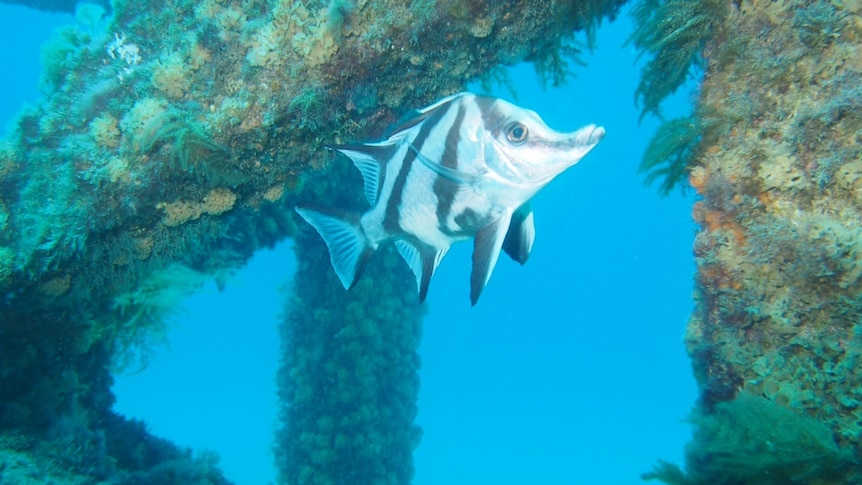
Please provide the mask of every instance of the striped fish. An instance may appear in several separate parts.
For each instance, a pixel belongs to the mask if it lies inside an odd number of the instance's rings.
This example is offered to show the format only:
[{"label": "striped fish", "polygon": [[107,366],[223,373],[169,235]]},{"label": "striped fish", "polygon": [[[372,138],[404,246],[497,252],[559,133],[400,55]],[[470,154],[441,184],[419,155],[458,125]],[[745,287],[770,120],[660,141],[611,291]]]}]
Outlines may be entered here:
[{"label": "striped fish", "polygon": [[414,118],[400,126],[384,141],[359,145],[335,145],[326,147],[348,156],[363,175],[365,195],[371,207],[363,214],[299,206],[296,211],[320,233],[328,247],[334,269],[346,290],[355,285],[372,255],[382,243],[392,240],[416,276],[420,301],[424,301],[432,275],[452,244],[461,240],[474,239],[470,299],[474,306],[496,265],[501,249],[519,263],[525,264],[533,245],[535,234],[533,213],[529,205],[530,199],[556,176],[579,161],[604,137],[605,129],[591,124],[572,133],[559,133],[549,128],[537,114],[497,98],[461,93],[441,100],[419,111]]}]

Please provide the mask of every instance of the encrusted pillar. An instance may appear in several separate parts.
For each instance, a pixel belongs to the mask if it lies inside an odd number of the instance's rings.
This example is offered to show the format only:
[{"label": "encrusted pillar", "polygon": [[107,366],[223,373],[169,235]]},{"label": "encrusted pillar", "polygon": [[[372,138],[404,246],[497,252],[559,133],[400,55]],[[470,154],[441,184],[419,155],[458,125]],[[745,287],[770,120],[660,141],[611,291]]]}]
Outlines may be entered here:
[{"label": "encrusted pillar", "polygon": [[[696,261],[696,306],[688,324],[686,342],[702,394],[693,417],[695,436],[687,448],[687,474],[666,463],[647,476],[671,483],[708,484],[859,483],[862,430],[862,147],[862,3],[855,1],[710,1],[710,38],[703,43],[701,63],[705,71],[695,114],[686,121],[696,134],[676,163],[685,163],[691,185],[701,197],[692,210],[699,229],[693,248]],[[679,21],[678,30],[661,33],[669,46],[685,35],[686,24]]]},{"label": "encrusted pillar", "polygon": [[276,435],[276,459],[281,483],[290,484],[340,484],[344,483],[394,485],[410,483],[413,475],[412,453],[419,442],[422,432],[414,423],[419,387],[419,347],[423,311],[417,300],[414,277],[392,248],[376,256],[365,275],[350,292],[346,292],[330,268],[328,250],[312,228],[298,232],[296,248],[299,265],[286,305],[286,312],[281,326],[282,362],[278,378],[281,426]]}]

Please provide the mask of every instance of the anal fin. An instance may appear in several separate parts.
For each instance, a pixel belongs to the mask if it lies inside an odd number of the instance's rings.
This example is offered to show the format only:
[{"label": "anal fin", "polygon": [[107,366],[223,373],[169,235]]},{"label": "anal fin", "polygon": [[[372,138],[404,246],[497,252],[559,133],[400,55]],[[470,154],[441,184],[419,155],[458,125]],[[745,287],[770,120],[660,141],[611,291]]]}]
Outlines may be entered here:
[{"label": "anal fin", "polygon": [[416,277],[420,303],[424,301],[427,295],[429,284],[440,262],[447,252],[449,248],[445,248],[441,250],[436,250],[430,247],[418,248],[415,245],[403,240],[396,240],[395,244],[401,256],[408,264]]}]

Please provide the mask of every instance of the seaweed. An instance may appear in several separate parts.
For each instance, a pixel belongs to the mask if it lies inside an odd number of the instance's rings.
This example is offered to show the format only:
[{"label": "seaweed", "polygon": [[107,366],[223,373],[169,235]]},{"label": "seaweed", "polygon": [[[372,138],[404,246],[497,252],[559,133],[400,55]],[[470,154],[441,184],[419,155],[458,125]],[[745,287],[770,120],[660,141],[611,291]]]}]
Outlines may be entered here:
[{"label": "seaweed", "polygon": [[42,85],[47,93],[52,93],[69,80],[81,62],[81,57],[84,47],[89,44],[91,39],[89,35],[83,32],[76,26],[62,26],[55,30],[51,37],[42,48],[41,59],[43,68],[42,79]]},{"label": "seaweed", "polygon": [[234,185],[241,183],[248,178],[231,164],[228,150],[213,140],[199,124],[177,120],[173,120],[162,125],[156,130],[141,141],[140,152],[144,154],[151,152],[159,145],[169,147],[170,161],[177,170],[195,174],[203,179],[215,184]]},{"label": "seaweed", "polygon": [[192,293],[205,283],[209,275],[180,264],[172,264],[166,268],[153,273],[134,290],[117,296],[114,300],[113,309],[120,324],[115,328],[115,332],[109,340],[113,345],[113,365],[116,371],[139,370],[145,368],[155,349],[167,341],[168,322],[175,317],[180,308],[180,304]]},{"label": "seaweed", "polygon": [[306,87],[290,101],[286,112],[294,117],[294,127],[311,132],[318,130],[323,126],[326,114],[325,91],[321,85],[311,85]]},{"label": "seaweed", "polygon": [[602,18],[607,15],[612,20],[617,15],[620,6],[618,2],[603,0],[583,0],[576,2],[572,2],[571,16],[575,29],[584,31],[586,36],[587,44],[591,50],[595,44],[595,35],[597,30],[601,25]]},{"label": "seaweed", "polygon": [[654,467],[653,471],[642,474],[641,478],[646,481],[653,480],[658,480],[669,485],[696,485],[696,482],[689,478],[679,466],[662,460],[658,460]]},{"label": "seaweed", "polygon": [[661,195],[666,196],[686,178],[703,148],[718,140],[720,136],[727,133],[732,121],[726,117],[717,115],[696,115],[670,120],[661,125],[647,147],[638,171],[646,174],[645,184],[649,185],[661,178],[659,189]]},{"label": "seaweed", "polygon": [[838,38],[845,25],[844,19],[848,17],[850,12],[840,15],[835,6],[827,2],[817,2],[813,4],[798,9],[794,11],[793,26],[797,29],[800,40],[806,47],[816,50],[821,50],[829,46],[834,40]]},{"label": "seaweed", "polygon": [[631,10],[636,27],[628,42],[644,53],[649,53],[653,56],[642,68],[640,81],[635,93],[635,101],[642,105],[641,120],[649,112],[661,118],[660,105],[665,98],[676,91],[688,78],[694,66],[702,65],[701,52],[705,44],[720,33],[720,26],[727,14],[728,3],[723,0],[642,0]]},{"label": "seaweed", "polygon": [[743,392],[733,400],[719,403],[713,413],[692,416],[695,431],[693,439],[686,448],[686,473],[675,465],[660,460],[654,470],[642,475],[643,480],[658,480],[671,485],[776,485],[802,483],[840,484],[848,471],[859,466],[851,452],[837,446],[829,429],[814,419],[781,406],[762,397]]},{"label": "seaweed", "polygon": [[82,190],[77,181],[74,161],[62,158],[67,152],[58,150],[58,156],[56,161],[46,156],[32,156],[31,165],[42,169],[27,180],[22,181],[18,200],[10,204],[8,217],[17,229],[15,246],[16,252],[16,270],[25,271],[33,275],[56,269],[62,260],[80,253],[85,248],[89,233],[89,215],[92,209],[81,198]]},{"label": "seaweed", "polygon": [[[557,21],[564,32],[573,32],[567,36],[561,36],[556,38],[551,42],[535,50],[527,59],[534,64],[535,70],[545,88],[550,80],[551,86],[558,87],[564,84],[569,77],[573,75],[571,64],[585,66],[580,54],[585,50],[592,50],[595,45],[595,33],[605,15],[612,21],[616,16],[623,2],[616,0],[589,0],[577,2],[571,2],[569,8],[563,11]],[[574,36],[574,32],[584,32],[585,41],[580,41]]]},{"label": "seaweed", "polygon": [[499,65],[494,68],[490,69],[479,78],[480,87],[484,92],[489,93],[495,92],[495,88],[505,88],[515,101],[518,99],[518,94],[513,81],[510,78],[508,69],[502,65]]},{"label": "seaweed", "polygon": [[527,59],[533,62],[537,74],[542,82],[543,88],[547,87],[549,80],[553,87],[558,87],[564,85],[566,81],[573,73],[570,67],[570,62],[583,67],[587,64],[580,57],[583,45],[574,40],[566,41],[562,39],[557,39],[556,42],[546,48],[541,50],[535,55]]}]

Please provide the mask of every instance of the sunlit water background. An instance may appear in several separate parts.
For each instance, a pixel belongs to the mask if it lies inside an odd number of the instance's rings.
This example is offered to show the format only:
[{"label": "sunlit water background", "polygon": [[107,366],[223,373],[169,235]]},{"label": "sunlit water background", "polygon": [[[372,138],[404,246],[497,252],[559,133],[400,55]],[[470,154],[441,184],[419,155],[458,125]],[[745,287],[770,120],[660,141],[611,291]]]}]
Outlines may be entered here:
[{"label": "sunlit water background", "polygon": [[[423,439],[415,454],[415,484],[635,484],[657,458],[679,462],[691,429],[683,422],[697,395],[682,339],[692,302],[693,261],[690,250],[695,230],[689,213],[694,198],[676,194],[660,199],[654,187],[645,187],[636,166],[658,122],[648,118],[638,125],[639,110],[633,104],[639,69],[634,49],[623,46],[632,26],[626,15],[598,30],[595,52],[583,55],[588,66],[576,68],[577,77],[560,89],[543,89],[529,65],[510,70],[520,105],[536,110],[550,126],[564,132],[592,122],[606,127],[608,135],[579,165],[560,176],[534,200],[538,238],[529,262],[522,267],[503,257],[476,308],[469,307],[470,244],[453,247],[431,284],[420,352],[422,361],[418,424],[424,429]],[[285,286],[297,266],[288,240],[273,250],[263,250],[219,292],[212,282],[188,300],[173,324],[168,345],[158,351],[144,371],[116,378],[117,412],[144,420],[154,433],[195,449],[217,451],[227,477],[239,484],[266,484],[275,480],[271,451],[276,410],[275,375],[278,363],[278,326]],[[39,96],[40,48],[55,26],[75,22],[71,15],[46,14],[0,3],[0,46],[4,67],[0,73],[0,118],[7,126],[25,103],[35,103]],[[670,116],[688,110],[692,87],[669,101],[665,110]],[[504,88],[495,94],[513,99]]]}]

